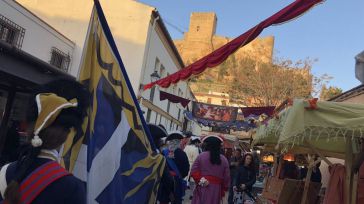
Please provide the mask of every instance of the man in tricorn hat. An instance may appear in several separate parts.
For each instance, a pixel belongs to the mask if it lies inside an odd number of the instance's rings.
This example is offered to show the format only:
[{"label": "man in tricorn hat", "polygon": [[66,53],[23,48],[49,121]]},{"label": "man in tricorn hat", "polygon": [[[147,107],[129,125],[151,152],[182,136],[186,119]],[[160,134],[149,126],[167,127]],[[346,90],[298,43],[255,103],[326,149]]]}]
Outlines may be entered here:
[{"label": "man in tricorn hat", "polygon": [[[166,165],[164,170],[163,173],[159,187],[157,196],[157,200],[162,204],[165,203],[169,203],[170,201],[174,202],[174,182],[173,177],[170,173],[170,171],[168,167],[168,165]],[[164,138],[168,136],[167,132],[160,126],[159,126],[152,124],[148,124],[149,129],[153,139],[153,141],[159,151],[162,145],[162,138]]]},{"label": "man in tricorn hat", "polygon": [[170,133],[166,139],[167,144],[167,148],[162,151],[167,160],[167,164],[174,179],[175,184],[174,195],[174,203],[178,204],[182,202],[186,187],[186,183],[184,179],[188,174],[190,167],[187,155],[180,147],[181,141],[184,137],[182,133],[177,131]]},{"label": "man in tricorn hat", "polygon": [[79,83],[74,81],[62,79],[50,82],[40,87],[34,92],[27,117],[29,123],[32,127],[30,140],[24,146],[17,161],[7,164],[0,169],[0,203],[15,204],[29,204],[27,203],[38,204],[50,203],[55,204],[82,204],[86,203],[86,190],[83,182],[71,174],[60,165],[60,151],[61,147],[66,141],[71,132],[78,134],[83,134],[82,129],[82,124],[87,112],[89,101],[89,93],[85,87]]}]

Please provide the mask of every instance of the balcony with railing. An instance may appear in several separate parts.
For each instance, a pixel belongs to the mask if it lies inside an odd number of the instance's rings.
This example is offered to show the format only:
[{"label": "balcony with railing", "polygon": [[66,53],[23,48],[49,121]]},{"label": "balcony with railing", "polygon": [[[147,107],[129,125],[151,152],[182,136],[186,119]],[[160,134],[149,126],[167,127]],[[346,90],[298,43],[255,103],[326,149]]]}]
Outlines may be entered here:
[{"label": "balcony with railing", "polygon": [[70,58],[69,54],[67,54],[63,52],[55,47],[52,47],[51,52],[51,58],[49,63],[62,70],[63,71],[67,72],[70,64],[71,59]]},{"label": "balcony with railing", "polygon": [[0,14],[0,41],[2,41],[8,44],[17,47],[15,48],[21,49],[25,33],[25,29],[13,22],[11,20]]}]

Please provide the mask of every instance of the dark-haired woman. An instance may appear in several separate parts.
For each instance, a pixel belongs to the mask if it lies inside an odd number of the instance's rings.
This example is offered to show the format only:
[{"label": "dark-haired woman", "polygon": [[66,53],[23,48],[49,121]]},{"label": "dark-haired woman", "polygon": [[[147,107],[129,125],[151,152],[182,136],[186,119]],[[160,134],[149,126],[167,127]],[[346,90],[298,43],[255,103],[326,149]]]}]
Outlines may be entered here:
[{"label": "dark-haired woman", "polygon": [[[243,158],[242,163],[237,170],[236,175],[233,181],[233,188],[234,192],[241,192],[245,191],[247,193],[251,195],[250,193],[254,184],[256,181],[256,174],[254,160],[253,156],[250,154],[245,154]],[[235,203],[238,198],[235,198],[234,201]]]},{"label": "dark-haired woman", "polygon": [[59,149],[66,140],[71,130],[80,131],[82,122],[86,114],[86,109],[88,105],[88,94],[81,84],[73,81],[64,80],[60,80],[48,84],[37,92],[31,107],[32,112],[31,119],[34,123],[34,131],[29,146],[26,148],[17,161],[3,166],[0,171],[0,189],[1,195],[0,200],[7,204],[42,204],[46,203],[59,204],[81,204],[86,203],[85,185],[82,181],[76,178],[59,165]]},{"label": "dark-haired woman", "polygon": [[205,152],[201,153],[197,158],[194,163],[191,170],[191,176],[194,180],[197,185],[194,191],[193,195],[192,204],[216,204],[221,203],[223,195],[228,189],[230,181],[230,175],[229,164],[227,160],[221,153],[221,145],[223,141],[220,137],[216,136],[206,136],[202,141],[205,147]]}]

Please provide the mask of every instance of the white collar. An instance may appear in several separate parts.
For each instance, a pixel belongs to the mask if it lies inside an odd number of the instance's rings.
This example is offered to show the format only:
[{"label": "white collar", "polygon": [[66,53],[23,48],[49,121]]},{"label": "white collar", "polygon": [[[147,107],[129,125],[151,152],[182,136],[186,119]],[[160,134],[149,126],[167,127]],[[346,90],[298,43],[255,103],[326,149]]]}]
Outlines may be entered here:
[{"label": "white collar", "polygon": [[[41,152],[39,156],[38,157],[38,158],[42,158],[49,159],[59,162],[60,162],[60,155],[58,151],[54,149],[50,150],[45,149],[41,149]],[[41,154],[44,153],[43,155]]]}]

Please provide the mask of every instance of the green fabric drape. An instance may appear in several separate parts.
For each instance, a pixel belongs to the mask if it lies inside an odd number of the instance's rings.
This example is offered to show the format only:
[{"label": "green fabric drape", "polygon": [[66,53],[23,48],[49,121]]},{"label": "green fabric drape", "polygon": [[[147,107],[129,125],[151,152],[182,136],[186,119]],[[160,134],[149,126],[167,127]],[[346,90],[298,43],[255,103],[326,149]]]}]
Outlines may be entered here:
[{"label": "green fabric drape", "polygon": [[321,101],[317,102],[317,109],[308,109],[310,104],[306,101],[302,100],[294,100],[293,105],[279,114],[279,117],[271,119],[266,125],[262,125],[258,128],[254,137],[254,144],[260,143],[272,145],[278,145],[282,150],[287,151],[296,149],[309,147],[307,143],[322,151],[335,153],[344,154],[346,150],[345,142],[346,138],[350,138],[353,144],[352,149],[357,149],[358,142],[359,138],[363,137],[364,131],[364,105],[358,104],[344,103]]}]

